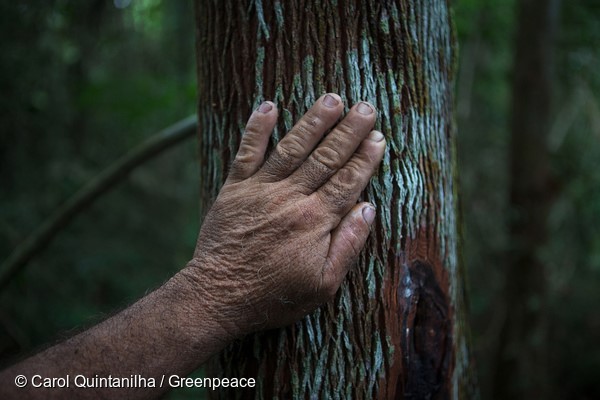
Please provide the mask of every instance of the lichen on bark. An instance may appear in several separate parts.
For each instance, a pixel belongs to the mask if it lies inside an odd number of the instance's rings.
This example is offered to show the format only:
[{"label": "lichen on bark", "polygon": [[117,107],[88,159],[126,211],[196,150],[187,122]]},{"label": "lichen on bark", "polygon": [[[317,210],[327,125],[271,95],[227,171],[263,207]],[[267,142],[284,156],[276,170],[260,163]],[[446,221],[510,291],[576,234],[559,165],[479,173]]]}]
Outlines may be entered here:
[{"label": "lichen on bark", "polygon": [[[448,2],[439,0],[369,1],[327,1],[323,0],[291,1],[219,1],[197,0],[200,149],[202,207],[205,212],[221,186],[251,110],[265,99],[274,100],[282,116],[271,141],[271,148],[323,92],[337,92],[348,106],[364,99],[378,107],[378,127],[386,136],[388,147],[382,164],[363,195],[377,206],[377,220],[360,261],[340,289],[336,299],[289,328],[253,335],[233,345],[213,362],[214,375],[258,377],[256,391],[212,392],[216,397],[295,398],[409,398],[426,394],[430,399],[470,397],[472,383],[468,369],[469,357],[465,328],[462,277],[457,258],[456,203],[454,180],[452,100],[454,45]],[[413,265],[427,266],[427,273],[410,297],[399,296],[398,291]],[[422,333],[443,325],[447,328],[442,340],[437,336],[425,344],[427,335],[415,336],[414,331]],[[424,377],[412,361],[416,358],[423,365]]]}]

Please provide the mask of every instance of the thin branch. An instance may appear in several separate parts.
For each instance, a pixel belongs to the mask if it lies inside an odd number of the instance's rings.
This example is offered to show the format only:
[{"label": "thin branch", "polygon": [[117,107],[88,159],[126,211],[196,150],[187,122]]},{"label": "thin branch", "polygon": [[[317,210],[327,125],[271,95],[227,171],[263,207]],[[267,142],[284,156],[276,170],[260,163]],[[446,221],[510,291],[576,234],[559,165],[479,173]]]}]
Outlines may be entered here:
[{"label": "thin branch", "polygon": [[25,239],[0,266],[0,290],[2,290],[15,274],[27,264],[33,257],[44,249],[60,231],[68,225],[75,217],[126,177],[133,170],[148,160],[187,138],[193,136],[197,126],[197,116],[192,115],[170,126],[154,135],[109,166],[82,188],[61,206],[36,230]]}]

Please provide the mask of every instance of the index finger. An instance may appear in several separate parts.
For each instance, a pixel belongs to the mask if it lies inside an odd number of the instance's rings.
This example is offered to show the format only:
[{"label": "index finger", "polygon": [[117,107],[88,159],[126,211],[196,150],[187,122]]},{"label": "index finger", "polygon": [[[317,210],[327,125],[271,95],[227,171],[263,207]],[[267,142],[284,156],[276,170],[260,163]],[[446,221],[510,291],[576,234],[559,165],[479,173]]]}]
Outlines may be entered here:
[{"label": "index finger", "polygon": [[259,172],[264,181],[278,181],[286,178],[301,165],[324,135],[337,121],[341,115],[344,107],[340,97],[332,92],[320,97],[311,108],[307,111],[290,131],[278,144],[273,152]]}]

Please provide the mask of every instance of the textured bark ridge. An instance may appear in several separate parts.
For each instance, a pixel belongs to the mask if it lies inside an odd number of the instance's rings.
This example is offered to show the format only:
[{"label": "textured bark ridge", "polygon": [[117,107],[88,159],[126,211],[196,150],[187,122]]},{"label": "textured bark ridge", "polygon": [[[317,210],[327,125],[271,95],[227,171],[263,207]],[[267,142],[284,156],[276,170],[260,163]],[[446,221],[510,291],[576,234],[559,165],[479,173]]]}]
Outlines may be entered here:
[{"label": "textured bark ridge", "polygon": [[211,392],[224,398],[423,398],[438,399],[470,397],[472,385],[468,368],[469,359],[465,328],[462,277],[457,258],[456,201],[454,178],[453,117],[454,44],[448,2],[440,0],[368,1],[277,1],[197,0],[200,149],[202,207],[206,211],[223,182],[250,112],[267,98],[276,102],[282,118],[272,140],[273,146],[323,92],[339,93],[347,106],[366,99],[379,109],[378,129],[384,133],[389,144],[382,164],[363,196],[377,206],[376,225],[356,269],[352,271],[333,301],[290,328],[254,335],[235,344],[214,361],[211,375],[258,377],[256,391]]}]

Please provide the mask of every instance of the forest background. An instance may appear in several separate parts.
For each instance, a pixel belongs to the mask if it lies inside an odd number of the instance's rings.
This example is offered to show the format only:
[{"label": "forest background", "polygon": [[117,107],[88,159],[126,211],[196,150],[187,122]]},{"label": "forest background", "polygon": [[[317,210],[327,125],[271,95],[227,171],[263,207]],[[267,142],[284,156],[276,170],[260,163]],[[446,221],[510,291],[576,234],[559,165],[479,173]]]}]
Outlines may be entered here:
[{"label": "forest background", "polygon": [[[196,89],[193,8],[191,2],[151,0],[27,1],[0,3],[0,262],[68,198],[119,157],[161,129],[196,112]],[[64,228],[46,250],[34,258],[0,292],[0,364],[73,333],[74,328],[90,325],[135,300],[176,272],[192,255],[201,217],[198,212],[198,175],[197,142],[194,136],[143,165]],[[560,2],[556,35],[548,38],[554,50],[550,130],[540,147],[549,150],[552,181],[551,204],[546,223],[547,240],[535,253],[544,266],[544,296],[527,304],[544,318],[548,370],[544,377],[555,398],[585,399],[600,398],[600,344],[600,315],[595,305],[600,303],[600,75],[600,3],[594,0]],[[508,225],[515,211],[509,196],[512,81],[516,58],[517,0],[458,0],[453,3],[459,50],[455,114],[457,126],[462,255],[466,270],[472,339],[482,398],[492,398],[503,325],[511,311],[505,281],[520,277],[508,274],[507,264],[512,244]],[[193,390],[171,392],[169,398],[199,397]]]}]

